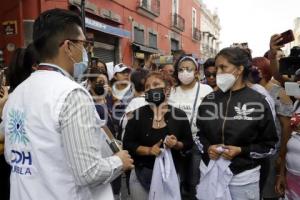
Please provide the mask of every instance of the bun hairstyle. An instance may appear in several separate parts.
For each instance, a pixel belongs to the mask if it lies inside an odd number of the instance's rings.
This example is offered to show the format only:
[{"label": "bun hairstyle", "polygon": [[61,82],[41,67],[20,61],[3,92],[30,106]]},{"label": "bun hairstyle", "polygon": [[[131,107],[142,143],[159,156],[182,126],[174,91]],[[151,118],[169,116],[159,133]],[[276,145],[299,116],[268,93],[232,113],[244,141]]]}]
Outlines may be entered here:
[{"label": "bun hairstyle", "polygon": [[229,47],[221,50],[216,56],[216,61],[218,57],[221,56],[227,59],[229,63],[230,63],[236,66],[237,67],[244,66],[243,76],[243,80],[246,80],[251,69],[252,65],[251,53],[249,56],[249,52],[245,50],[238,47]]}]

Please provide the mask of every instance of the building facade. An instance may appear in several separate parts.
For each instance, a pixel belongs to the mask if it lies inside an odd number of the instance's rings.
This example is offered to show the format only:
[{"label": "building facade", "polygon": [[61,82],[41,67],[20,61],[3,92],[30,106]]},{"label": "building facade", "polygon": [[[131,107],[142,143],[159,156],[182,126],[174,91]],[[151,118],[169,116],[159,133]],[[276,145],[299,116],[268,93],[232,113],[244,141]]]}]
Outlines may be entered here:
[{"label": "building facade", "polygon": [[300,17],[297,17],[294,21],[295,25],[294,30],[294,38],[295,36],[294,46],[300,46]]},{"label": "building facade", "polygon": [[201,58],[205,60],[209,58],[215,57],[215,56],[219,50],[220,40],[220,31],[221,29],[220,24],[220,20],[217,14],[217,12],[212,13],[206,6],[203,1],[204,0],[199,0],[201,7],[200,5],[201,12],[200,10],[201,16],[200,15],[201,22],[200,26],[201,28],[201,44],[200,48],[201,54]]},{"label": "building facade", "polygon": [[[122,0],[86,0],[85,10],[86,14],[85,22],[86,26],[86,34],[89,39],[94,41],[93,54],[97,57],[106,62],[123,63],[136,66],[140,64],[151,54],[156,53],[168,55],[177,50],[184,50],[185,52],[200,56],[200,2],[196,0],[130,0],[126,1]],[[32,30],[34,19],[43,11],[53,8],[61,8],[68,9],[80,12],[80,6],[81,0],[6,0],[5,5],[0,7],[0,23],[1,27],[0,48],[0,55],[7,65],[14,49],[21,47],[26,47],[32,40]]]}]

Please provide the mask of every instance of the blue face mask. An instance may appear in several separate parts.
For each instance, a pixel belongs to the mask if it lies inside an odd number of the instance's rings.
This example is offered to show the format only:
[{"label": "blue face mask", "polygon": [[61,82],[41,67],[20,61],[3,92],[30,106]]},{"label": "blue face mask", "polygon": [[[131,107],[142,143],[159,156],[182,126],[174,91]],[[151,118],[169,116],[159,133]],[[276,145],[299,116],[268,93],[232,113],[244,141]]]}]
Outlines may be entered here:
[{"label": "blue face mask", "polygon": [[83,48],[82,55],[82,61],[78,63],[74,63],[74,71],[73,75],[76,80],[77,78],[77,80],[82,78],[82,76],[87,69],[88,67],[88,55],[86,50],[84,49]]}]

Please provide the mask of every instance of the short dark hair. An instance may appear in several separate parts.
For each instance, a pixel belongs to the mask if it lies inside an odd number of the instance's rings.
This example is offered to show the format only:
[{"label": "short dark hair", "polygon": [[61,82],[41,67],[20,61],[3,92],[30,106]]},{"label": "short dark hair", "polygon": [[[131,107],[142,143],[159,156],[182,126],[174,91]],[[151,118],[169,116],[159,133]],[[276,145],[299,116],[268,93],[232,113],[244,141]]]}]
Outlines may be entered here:
[{"label": "short dark hair", "polygon": [[137,92],[141,92],[145,91],[145,79],[149,72],[150,71],[140,68],[137,69],[132,73],[130,78],[132,83],[133,83],[134,87]]},{"label": "short dark hair", "polygon": [[252,60],[248,52],[243,49],[236,47],[229,47],[221,50],[216,56],[216,61],[218,57],[221,56],[227,59],[229,63],[230,63],[236,66],[236,67],[243,66],[244,66],[243,77],[243,78],[245,81],[248,77],[249,72],[252,66]]},{"label": "short dark hair", "polygon": [[213,66],[214,68],[215,64],[215,59],[213,58],[208,58],[203,65],[205,71],[208,67],[209,67]]},{"label": "short dark hair", "polygon": [[58,52],[59,46],[64,40],[69,39],[75,39],[79,36],[80,32],[77,28],[82,26],[82,22],[80,16],[75,13],[71,11],[55,8],[57,9],[52,9],[44,12],[35,20],[33,28],[33,35],[34,45],[36,49],[39,54],[41,61],[54,58]]}]

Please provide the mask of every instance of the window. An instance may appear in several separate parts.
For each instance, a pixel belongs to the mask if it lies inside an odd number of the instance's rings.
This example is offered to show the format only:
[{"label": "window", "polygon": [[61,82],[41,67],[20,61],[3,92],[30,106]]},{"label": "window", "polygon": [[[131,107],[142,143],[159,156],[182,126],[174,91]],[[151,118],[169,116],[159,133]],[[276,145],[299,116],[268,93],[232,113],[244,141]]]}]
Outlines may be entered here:
[{"label": "window", "polygon": [[179,12],[179,0],[172,0],[172,14],[178,14]]},{"label": "window", "polygon": [[149,33],[149,47],[151,47],[157,49],[157,35],[153,33]]},{"label": "window", "polygon": [[152,0],[141,0],[141,6],[145,8],[150,9],[151,1]]},{"label": "window", "polygon": [[135,42],[140,44],[144,44],[144,30],[139,28],[140,27],[134,27],[134,40]]},{"label": "window", "polygon": [[192,33],[194,37],[195,29],[197,26],[197,13],[195,8],[192,8]]},{"label": "window", "polygon": [[171,51],[175,51],[179,50],[179,41],[175,40],[176,39],[171,39]]}]

